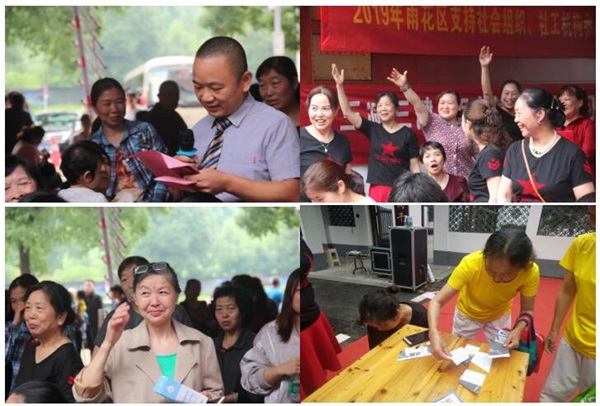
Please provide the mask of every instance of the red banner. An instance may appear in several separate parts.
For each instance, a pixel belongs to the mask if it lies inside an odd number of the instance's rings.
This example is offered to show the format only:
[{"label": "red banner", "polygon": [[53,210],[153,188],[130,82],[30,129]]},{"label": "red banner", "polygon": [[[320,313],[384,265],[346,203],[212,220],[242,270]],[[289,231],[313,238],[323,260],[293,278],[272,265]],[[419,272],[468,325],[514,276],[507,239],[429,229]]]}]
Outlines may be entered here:
[{"label": "red banner", "polygon": [[595,7],[494,7],[458,6],[443,7],[385,6],[356,6],[340,7],[328,6],[321,8],[321,52],[352,52],[430,55],[469,56],[477,54],[483,45],[490,46],[495,56],[520,57],[572,57],[595,58]]},{"label": "red banner", "polygon": [[[379,122],[375,109],[375,98],[380,92],[394,90],[388,85],[367,85],[345,84],[344,87],[353,111],[358,112],[362,117],[375,122]],[[481,85],[452,86],[428,85],[419,85],[414,87],[430,111],[437,112],[437,108],[434,104],[437,96],[442,89],[451,88],[457,90],[461,97],[461,104],[464,108],[470,99],[475,99],[481,97]],[[349,138],[353,155],[353,164],[367,164],[369,156],[369,142],[366,136],[354,128],[339,112],[334,123],[334,129],[341,132]],[[396,92],[400,99],[399,107],[397,111],[397,121],[409,127],[418,135],[419,145],[425,141],[423,133],[416,120],[416,116],[413,109],[400,92]],[[595,109],[595,85],[583,84],[589,95],[590,109],[593,117]],[[306,98],[313,86],[306,86],[302,84],[301,89],[301,102],[304,107]],[[555,94],[560,86],[556,84],[550,85],[536,84],[537,87],[542,87]],[[310,125],[306,109],[302,109],[301,126],[306,126]],[[331,89],[335,91],[335,85],[329,85]]]}]

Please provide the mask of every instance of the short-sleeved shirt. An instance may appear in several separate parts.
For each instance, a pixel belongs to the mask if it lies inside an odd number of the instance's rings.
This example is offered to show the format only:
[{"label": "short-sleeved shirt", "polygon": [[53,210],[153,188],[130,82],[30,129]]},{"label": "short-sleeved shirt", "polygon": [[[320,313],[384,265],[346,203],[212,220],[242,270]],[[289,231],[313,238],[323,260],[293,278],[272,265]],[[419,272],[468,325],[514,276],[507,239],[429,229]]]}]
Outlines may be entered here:
[{"label": "short-sleeved shirt", "polygon": [[571,318],[567,322],[563,335],[568,344],[579,353],[590,359],[596,360],[596,237],[596,232],[578,236],[566,252],[560,263],[566,270],[573,273],[577,289]]},{"label": "short-sleeved shirt", "polygon": [[[298,133],[289,117],[283,113],[263,103],[258,102],[249,94],[240,107],[228,117],[232,124],[225,130],[222,148],[217,169],[221,171],[256,181],[282,181],[288,179],[300,178],[300,154]],[[214,118],[210,115],[203,118],[192,127],[199,158],[203,156],[214,136],[216,130],[213,126]],[[216,197],[223,201],[231,201],[240,200],[236,196],[226,193],[220,193]]]},{"label": "short-sleeved shirt", "polygon": [[72,343],[68,342],[57,348],[54,352],[38,363],[35,360],[36,346],[28,346],[25,350],[22,360],[21,365],[16,381],[16,386],[32,381],[41,381],[50,382],[56,384],[60,391],[70,403],[76,402],[72,393],[72,387],[75,377],[83,367],[83,364],[80,357]]},{"label": "short-sleeved shirt", "polygon": [[539,284],[539,268],[535,262],[530,269],[519,271],[515,279],[506,283],[496,283],[486,270],[483,251],[477,251],[464,257],[452,273],[447,284],[454,289],[460,291],[456,306],[458,310],[471,319],[480,322],[488,322],[496,319],[511,312],[514,297],[519,293],[525,296],[532,297],[536,296]]},{"label": "short-sleeved shirt", "polygon": [[501,151],[486,145],[481,151],[467,179],[470,193],[470,202],[489,202],[489,192],[487,186],[487,179],[502,176],[503,168],[504,155]]},{"label": "short-sleeved shirt", "polygon": [[427,141],[436,141],[442,144],[446,153],[446,161],[444,167],[445,172],[466,178],[471,170],[478,152],[476,144],[467,138],[462,129],[460,121],[457,123],[450,123],[443,119],[437,113],[430,113],[428,119],[427,123],[423,129],[425,137]]},{"label": "short-sleeved shirt", "polygon": [[309,133],[306,128],[300,128],[300,176],[302,177],[311,164],[318,160],[327,159],[332,161],[344,167],[352,161],[352,154],[348,138],[344,135],[334,130],[334,138],[326,147],[327,151],[325,151],[325,146]]},{"label": "short-sleeved shirt", "polygon": [[469,193],[467,184],[467,180],[463,177],[455,176],[457,175],[448,174],[449,178],[447,183],[443,190],[444,193],[447,197],[449,202],[464,202],[469,201]]},{"label": "short-sleeved shirt", "polygon": [[[530,138],[524,140],[525,153],[528,161],[533,180],[540,195],[548,202],[571,202],[576,200],[572,188],[592,181],[591,170],[586,161],[585,154],[574,144],[562,136],[550,151],[538,158],[533,156],[529,149]],[[509,146],[504,164],[503,175],[512,181],[512,191],[513,201],[532,202],[540,201],[534,190],[528,175],[521,149],[521,142],[516,142]]]},{"label": "short-sleeved shirt", "polygon": [[382,124],[363,119],[358,130],[368,137],[370,142],[370,154],[368,168],[367,182],[372,185],[387,186],[393,186],[394,182],[401,173],[410,169],[410,159],[418,157],[418,147],[416,134],[410,129],[404,126],[393,133],[386,131]]}]

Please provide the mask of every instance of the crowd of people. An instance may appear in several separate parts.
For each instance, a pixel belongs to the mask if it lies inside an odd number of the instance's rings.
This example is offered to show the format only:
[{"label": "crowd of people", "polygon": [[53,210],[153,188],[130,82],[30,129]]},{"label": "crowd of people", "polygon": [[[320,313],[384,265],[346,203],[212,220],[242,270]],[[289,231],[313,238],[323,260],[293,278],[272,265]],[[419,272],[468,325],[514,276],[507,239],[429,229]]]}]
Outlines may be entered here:
[{"label": "crowd of people", "polygon": [[[446,283],[427,305],[401,300],[400,289],[395,285],[370,291],[361,298],[358,308],[358,324],[366,326],[369,349],[375,348],[407,324],[427,328],[432,356],[441,360],[451,360],[448,340],[441,334],[440,318],[443,312],[447,314],[452,298],[458,297],[454,308],[449,310],[453,314],[451,334],[473,340],[482,332],[487,342],[493,343],[500,328],[508,332],[502,346],[510,349],[518,349],[523,331],[543,312],[551,311],[550,307],[536,305],[536,297],[540,288],[540,272],[533,243],[523,230],[512,226],[506,226],[488,236],[483,249],[464,256],[452,272]],[[540,393],[540,402],[567,402],[577,393],[584,393],[595,387],[596,325],[595,311],[596,307],[596,232],[577,236],[559,262],[566,271],[557,296],[549,331],[541,332],[538,325],[537,331],[545,337],[543,343],[546,353],[556,353]],[[590,224],[595,225],[595,206],[589,206],[588,211]],[[519,309],[516,321],[512,318],[514,302],[518,296]],[[560,341],[560,331],[572,305],[574,310],[566,322]]]},{"label": "crowd of people", "polygon": [[[104,317],[102,298],[95,292],[93,280],[85,281],[82,291],[71,291],[55,281],[40,281],[31,274],[20,275],[10,285],[6,295],[9,300],[5,333],[6,402],[59,403],[112,401],[118,403],[132,402],[152,403],[164,401],[164,397],[152,389],[161,375],[173,379],[207,397],[209,401],[229,403],[299,403],[300,349],[300,294],[301,274],[299,269],[289,275],[283,292],[276,285],[269,289],[270,295],[279,301],[279,305],[268,297],[259,278],[242,274],[220,284],[211,295],[210,303],[198,300],[201,290],[201,282],[195,278],[187,281],[184,301],[177,303],[181,290],[177,274],[167,262],[150,262],[143,257],[133,256],[123,260],[117,271],[120,283],[110,288],[110,312]],[[82,349],[92,351],[91,360],[84,360]]]},{"label": "crowd of people", "polygon": [[[376,96],[375,111],[379,122],[375,123],[365,119],[351,109],[344,87],[344,71],[332,63],[332,75],[337,91],[337,99],[332,96],[332,91],[323,86],[313,89],[307,100],[311,123],[301,140],[302,182],[303,192],[310,188],[316,202],[349,202],[348,197],[337,191],[338,169],[317,164],[321,158],[333,161],[349,172],[352,155],[343,135],[332,130],[332,124],[339,105],[346,120],[369,139],[370,147],[367,177],[370,198],[378,202],[554,202],[595,201],[595,128],[591,119],[587,93],[577,85],[564,85],[554,96],[544,89],[532,87],[523,89],[515,79],[503,82],[498,100],[493,94],[489,69],[493,59],[489,47],[482,47],[480,54],[482,98],[469,101],[463,110],[459,93],[451,88],[440,92],[435,101],[437,112],[431,112],[408,81],[408,73],[393,68],[387,79],[397,86],[414,111],[418,125],[422,128],[426,141],[419,149],[416,133],[396,121],[399,98],[389,90]],[[324,132],[318,135],[313,131],[317,122],[321,124]],[[317,185],[313,179],[331,179],[330,183]],[[307,175],[309,163],[320,166]],[[339,148],[329,148],[330,144],[338,142]],[[326,95],[316,100],[314,94]],[[320,156],[313,151],[320,149]]]},{"label": "crowd of people", "polygon": [[[385,202],[419,201],[482,202],[566,202],[595,200],[595,128],[585,90],[575,85],[563,85],[555,95],[536,87],[523,89],[517,80],[504,81],[498,99],[493,95],[490,72],[493,56],[488,46],[480,50],[482,98],[469,101],[463,110],[459,93],[452,89],[442,90],[435,101],[436,112],[430,111],[408,80],[408,72],[392,69],[387,79],[396,86],[413,109],[427,143],[419,145],[415,132],[397,121],[399,98],[393,91],[384,91],[375,98],[376,123],[352,110],[344,86],[344,71],[333,64],[331,73],[336,91],[322,85],[310,90],[305,101],[310,125],[300,128],[300,83],[294,61],[281,55],[268,58],[257,69],[254,90],[243,47],[230,37],[213,37],[198,49],[192,71],[194,92],[208,114],[192,127],[196,155],[181,154],[179,134],[188,128],[177,112],[179,86],[169,79],[160,85],[157,104],[149,111],[140,111],[135,92],[125,90],[117,80],[104,77],[93,84],[89,98],[96,120],[92,123],[88,114],[81,117],[82,130],[63,153],[59,173],[49,161],[48,151],[38,151],[45,129],[34,125],[21,94],[13,91],[6,96],[6,142],[5,201],[96,202],[246,201]],[[170,155],[199,169],[198,173],[186,175],[188,190],[155,180],[155,174],[135,155],[148,149]],[[369,157],[367,175],[368,197],[364,196],[364,179],[352,168],[353,155],[348,137],[333,128],[334,119],[340,110],[346,120],[369,139]],[[362,198],[339,191],[338,167],[318,163],[325,159],[338,165],[348,178],[340,180]]]}]

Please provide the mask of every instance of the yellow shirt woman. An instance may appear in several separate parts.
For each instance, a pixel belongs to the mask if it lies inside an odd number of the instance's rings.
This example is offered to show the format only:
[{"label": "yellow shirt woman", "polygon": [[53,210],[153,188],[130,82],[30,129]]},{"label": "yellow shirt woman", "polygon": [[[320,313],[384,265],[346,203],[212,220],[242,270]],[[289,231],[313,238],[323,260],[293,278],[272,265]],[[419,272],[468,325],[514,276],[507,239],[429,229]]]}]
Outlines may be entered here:
[{"label": "yellow shirt woman", "polygon": [[512,281],[504,283],[496,283],[485,269],[485,263],[483,251],[477,251],[464,257],[449,278],[448,283],[453,289],[460,291],[456,305],[459,311],[474,321],[487,322],[511,312],[514,297],[519,293],[523,295],[532,297],[536,296],[539,284],[539,267],[534,262],[530,269],[521,271]]}]

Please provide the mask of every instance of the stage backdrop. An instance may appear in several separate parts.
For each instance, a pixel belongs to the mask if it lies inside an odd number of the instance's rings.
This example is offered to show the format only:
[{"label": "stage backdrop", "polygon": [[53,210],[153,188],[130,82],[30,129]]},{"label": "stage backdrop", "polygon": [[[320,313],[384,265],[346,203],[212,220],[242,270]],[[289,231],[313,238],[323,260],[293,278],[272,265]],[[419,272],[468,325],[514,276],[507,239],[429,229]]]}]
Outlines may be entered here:
[{"label": "stage backdrop", "polygon": [[[400,99],[399,108],[397,112],[397,121],[409,127],[416,133],[419,140],[419,145],[425,141],[422,130],[417,124],[414,110],[405,99],[400,91],[393,85],[352,84],[348,83],[344,87],[353,110],[360,113],[362,117],[372,121],[379,122],[375,110],[375,100],[377,95],[384,91],[394,91]],[[349,138],[353,155],[353,164],[359,165],[368,163],[369,153],[369,143],[367,137],[357,130],[345,119],[340,111],[336,117],[333,128],[345,134]],[[444,89],[437,85],[425,85],[415,84],[413,88],[419,95],[430,111],[438,112],[435,102],[437,95]],[[450,87],[460,92],[462,107],[471,99],[481,97],[481,85],[469,85],[467,86],[454,86]],[[303,84],[301,88],[301,103],[302,109],[301,126],[306,126],[310,124],[305,106],[306,97],[312,88],[319,85],[307,86]],[[595,85],[585,84],[579,84],[586,90],[590,96],[589,100],[592,114],[595,110]],[[535,84],[536,87],[542,87],[555,94],[560,85],[554,84]],[[335,85],[331,83],[326,85],[335,91]],[[527,83],[522,83],[523,87],[527,87]]]},{"label": "stage backdrop", "polygon": [[495,56],[526,57],[572,57],[595,58],[595,7],[495,7],[455,6],[447,7],[381,6],[348,6],[344,7],[321,7],[321,51],[334,52],[395,53],[405,54],[469,56],[476,54],[482,45],[490,46]]}]

